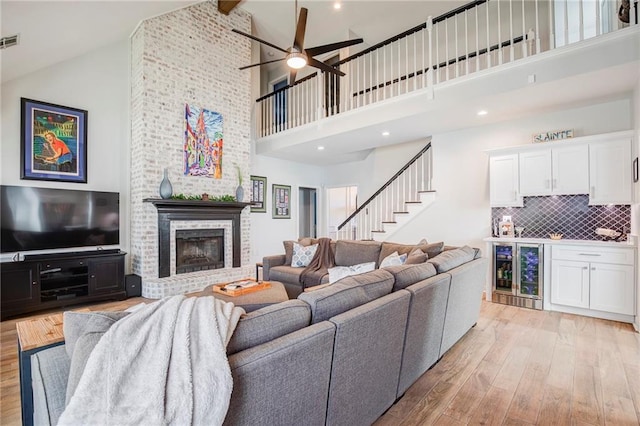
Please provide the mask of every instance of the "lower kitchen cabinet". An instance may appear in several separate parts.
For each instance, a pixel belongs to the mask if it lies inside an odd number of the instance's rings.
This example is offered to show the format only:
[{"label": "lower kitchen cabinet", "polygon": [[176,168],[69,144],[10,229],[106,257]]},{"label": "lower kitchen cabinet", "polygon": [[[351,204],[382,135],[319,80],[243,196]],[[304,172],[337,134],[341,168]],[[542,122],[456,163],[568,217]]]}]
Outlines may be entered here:
[{"label": "lower kitchen cabinet", "polygon": [[557,245],[552,248],[551,273],[551,304],[579,308],[588,309],[593,316],[599,316],[598,312],[617,314],[631,316],[635,315],[635,299],[634,256],[635,252],[634,248],[601,247]]}]

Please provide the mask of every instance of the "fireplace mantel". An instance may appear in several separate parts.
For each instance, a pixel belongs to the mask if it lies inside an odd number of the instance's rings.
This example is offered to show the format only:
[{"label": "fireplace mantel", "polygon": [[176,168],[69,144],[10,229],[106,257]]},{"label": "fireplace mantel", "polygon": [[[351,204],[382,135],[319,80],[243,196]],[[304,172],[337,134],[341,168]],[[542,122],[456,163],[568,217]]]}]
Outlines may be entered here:
[{"label": "fireplace mantel", "polygon": [[159,278],[170,276],[170,222],[192,220],[196,221],[213,220],[228,220],[232,222],[232,239],[233,267],[241,267],[241,233],[240,216],[243,209],[252,204],[237,202],[219,202],[195,200],[155,199],[146,199],[142,201],[152,203],[158,211],[158,237],[159,241],[158,262]]}]

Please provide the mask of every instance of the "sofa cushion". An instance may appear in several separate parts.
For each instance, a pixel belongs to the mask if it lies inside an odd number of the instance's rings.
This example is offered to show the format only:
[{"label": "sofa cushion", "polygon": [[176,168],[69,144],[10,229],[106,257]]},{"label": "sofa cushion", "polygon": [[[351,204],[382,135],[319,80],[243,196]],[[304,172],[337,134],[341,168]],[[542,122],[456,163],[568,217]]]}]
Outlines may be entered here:
[{"label": "sofa cushion", "polygon": [[63,331],[65,338],[65,348],[69,357],[72,358],[77,340],[83,335],[89,333],[104,333],[118,320],[129,314],[128,312],[77,312],[69,311],[63,313]]},{"label": "sofa cushion", "polygon": [[397,251],[396,251],[381,260],[379,268],[385,268],[393,266],[398,266],[404,264],[407,258],[408,254],[399,255]]},{"label": "sofa cushion", "polygon": [[71,360],[66,392],[66,404],[68,404],[77,387],[90,355],[100,339],[113,324],[120,319],[129,314],[129,312],[65,312],[63,319],[63,330],[65,337],[65,347]]},{"label": "sofa cushion", "polygon": [[269,280],[290,283],[298,283],[300,275],[304,268],[295,268],[288,265],[284,265],[280,266],[272,267],[269,272]]},{"label": "sofa cushion", "polygon": [[356,275],[347,277],[334,284],[316,291],[302,293],[297,297],[310,305],[312,314],[312,323],[318,323],[346,311],[369,302],[380,297],[390,293],[393,286],[394,278],[390,273],[384,270],[376,270],[364,274]]},{"label": "sofa cushion", "polygon": [[375,261],[351,266],[338,266],[328,269],[329,277],[329,283],[333,284],[334,283],[346,277],[360,274],[368,272],[375,270]]},{"label": "sofa cushion", "polygon": [[299,300],[291,300],[265,307],[242,316],[239,321],[227,347],[227,354],[230,355],[261,344],[293,332],[309,325],[311,318],[311,311],[309,305]]},{"label": "sofa cushion", "polygon": [[298,243],[293,242],[293,253],[291,265],[293,267],[305,267],[309,265],[315,254],[318,248],[318,244],[314,244],[309,246],[304,246]]},{"label": "sofa cushion", "polygon": [[437,274],[436,269],[431,263],[425,262],[421,264],[393,266],[385,269],[385,270],[391,273],[394,277],[393,292],[402,289],[436,275]]},{"label": "sofa cushion", "polygon": [[389,242],[382,242],[379,258],[379,264],[386,257],[394,252],[398,252],[399,255],[408,254],[419,248],[423,253],[427,254],[428,258],[431,258],[436,256],[442,252],[444,246],[444,242],[430,243],[426,243],[426,240],[422,240],[419,244],[415,245],[400,244]]},{"label": "sofa cushion", "polygon": [[417,248],[412,251],[409,254],[406,261],[405,262],[406,265],[417,264],[421,264],[425,262],[428,258],[428,255],[418,248]]},{"label": "sofa cushion", "polygon": [[336,242],[335,255],[335,262],[336,266],[350,266],[370,262],[376,262],[376,265],[379,264],[379,258],[381,245],[379,242],[369,241],[360,241],[340,240]]},{"label": "sofa cushion", "polygon": [[466,246],[464,247],[445,251],[433,258],[428,260],[428,262],[434,265],[438,273],[446,272],[465,263],[469,262],[474,259],[476,252],[473,248]]}]

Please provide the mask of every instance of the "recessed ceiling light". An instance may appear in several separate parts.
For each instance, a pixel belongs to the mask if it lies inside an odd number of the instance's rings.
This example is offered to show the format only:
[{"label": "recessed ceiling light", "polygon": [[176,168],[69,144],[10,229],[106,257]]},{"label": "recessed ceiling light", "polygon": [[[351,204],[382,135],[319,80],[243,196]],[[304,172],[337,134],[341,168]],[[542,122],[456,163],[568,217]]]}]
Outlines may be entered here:
[{"label": "recessed ceiling light", "polygon": [[484,116],[488,114],[488,111],[484,110],[481,110],[477,112],[477,115],[480,116]]},{"label": "recessed ceiling light", "polygon": [[388,131],[383,131],[382,134],[382,136],[386,136],[385,137],[390,135],[390,132]]},{"label": "recessed ceiling light", "polygon": [[338,1],[337,0],[334,4],[334,9],[338,10],[341,9],[341,3]]},{"label": "recessed ceiling light", "polygon": [[325,147],[323,146],[319,146],[318,145],[317,150],[321,151],[325,149]]}]

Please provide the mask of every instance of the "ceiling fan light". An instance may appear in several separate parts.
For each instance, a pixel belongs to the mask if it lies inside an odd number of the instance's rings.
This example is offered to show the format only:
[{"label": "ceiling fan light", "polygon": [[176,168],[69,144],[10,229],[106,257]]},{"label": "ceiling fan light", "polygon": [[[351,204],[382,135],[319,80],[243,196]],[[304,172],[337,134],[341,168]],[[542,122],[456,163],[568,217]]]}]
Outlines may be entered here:
[{"label": "ceiling fan light", "polygon": [[307,65],[307,57],[304,53],[300,52],[292,52],[287,55],[287,59],[286,61],[288,66],[294,69],[300,69]]}]

